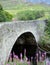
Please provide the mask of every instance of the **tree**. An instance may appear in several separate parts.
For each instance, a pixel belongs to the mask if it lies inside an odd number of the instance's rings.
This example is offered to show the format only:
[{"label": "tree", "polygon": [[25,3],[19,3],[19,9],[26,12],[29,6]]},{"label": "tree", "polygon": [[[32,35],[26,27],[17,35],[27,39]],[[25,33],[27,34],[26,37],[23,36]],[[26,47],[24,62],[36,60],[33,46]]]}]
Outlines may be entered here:
[{"label": "tree", "polygon": [[12,15],[7,12],[3,10],[2,6],[0,4],[0,22],[2,22],[11,21],[12,19]]}]

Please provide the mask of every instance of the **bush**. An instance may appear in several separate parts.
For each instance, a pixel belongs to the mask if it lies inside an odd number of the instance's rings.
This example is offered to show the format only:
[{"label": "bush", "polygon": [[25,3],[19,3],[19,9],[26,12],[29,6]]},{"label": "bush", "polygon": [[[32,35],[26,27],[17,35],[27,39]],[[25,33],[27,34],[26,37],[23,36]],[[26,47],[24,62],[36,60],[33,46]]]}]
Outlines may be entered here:
[{"label": "bush", "polygon": [[12,19],[12,15],[7,12],[3,10],[2,6],[0,4],[0,22],[2,22],[11,21]]},{"label": "bush", "polygon": [[12,19],[12,14],[11,16],[8,12],[4,11],[0,11],[0,22],[2,22],[11,21]]},{"label": "bush", "polygon": [[36,19],[39,18],[43,17],[44,15],[44,11],[36,11],[35,13]]},{"label": "bush", "polygon": [[3,9],[0,3],[0,10],[4,10]]},{"label": "bush", "polygon": [[44,36],[42,38],[42,43],[44,40],[45,44],[50,44],[50,18],[48,18],[48,20],[46,22],[46,26],[44,32]]},{"label": "bush", "polygon": [[50,18],[49,18],[46,23],[46,27],[44,31],[44,35],[41,37],[40,42],[41,48],[47,51],[50,51]]},{"label": "bush", "polygon": [[34,20],[44,16],[44,12],[42,11],[37,11],[25,10],[27,11],[22,11],[18,13],[17,14],[17,19],[20,20]]},{"label": "bush", "polygon": [[45,31],[50,37],[50,18],[48,18],[46,25]]}]

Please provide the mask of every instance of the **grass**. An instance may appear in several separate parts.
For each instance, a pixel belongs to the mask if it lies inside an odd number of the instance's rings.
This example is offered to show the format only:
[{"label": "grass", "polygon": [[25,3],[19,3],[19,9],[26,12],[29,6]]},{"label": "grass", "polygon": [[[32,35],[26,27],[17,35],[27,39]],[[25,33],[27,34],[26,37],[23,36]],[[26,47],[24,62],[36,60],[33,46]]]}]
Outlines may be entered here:
[{"label": "grass", "polygon": [[[12,55],[9,56],[9,63],[7,60],[4,65],[34,65],[32,63],[32,59],[30,62],[26,56],[26,52],[24,58],[22,60],[22,55],[20,53],[20,60],[17,55],[15,55],[14,51],[13,53],[13,63],[12,60]],[[46,63],[46,57],[45,59],[46,55],[44,54],[42,58],[41,54],[41,50],[39,53],[40,55],[39,60],[41,56],[41,60],[38,61],[38,57],[36,53],[36,59],[37,57],[36,61],[37,59],[37,65],[49,65],[47,64]],[[43,59],[43,60],[42,61],[42,59]]]},{"label": "grass", "polygon": [[[5,65],[9,64],[10,65],[31,65],[33,64],[29,63],[26,61],[20,62],[22,61],[14,59],[14,62],[9,61],[11,62],[6,62]],[[46,65],[45,62],[45,61],[41,62],[38,62],[37,65]]]},{"label": "grass", "polygon": [[49,11],[50,13],[50,6],[45,4],[30,4],[32,3],[28,4],[27,3],[25,4],[26,3],[18,4],[17,5],[17,1],[13,0],[15,1],[9,0],[8,1],[6,0],[7,1],[1,0],[0,2],[5,10],[14,15],[17,15],[15,14],[21,11],[30,10],[38,11],[39,10],[40,11],[41,10],[45,11],[45,17],[41,18],[43,19],[44,18],[48,18],[49,15],[50,17]]},{"label": "grass", "polygon": [[18,59],[15,59],[15,57],[13,63],[12,61],[8,62],[5,62],[5,65],[7,64],[16,65],[28,65],[28,62],[26,61],[22,61]]},{"label": "grass", "polygon": [[[7,64],[14,65],[27,65],[29,64],[25,61],[26,62],[16,61],[14,62],[6,62],[5,65]],[[45,62],[45,61],[41,62],[37,62],[39,63],[36,65],[46,65]]]}]

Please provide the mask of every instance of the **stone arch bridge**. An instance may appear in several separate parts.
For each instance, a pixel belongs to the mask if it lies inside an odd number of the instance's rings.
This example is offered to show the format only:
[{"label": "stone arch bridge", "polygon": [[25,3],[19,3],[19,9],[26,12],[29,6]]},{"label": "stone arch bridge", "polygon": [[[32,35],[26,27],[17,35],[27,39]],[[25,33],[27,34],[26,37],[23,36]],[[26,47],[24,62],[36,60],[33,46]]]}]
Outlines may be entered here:
[{"label": "stone arch bridge", "polygon": [[8,59],[9,55],[14,44],[16,40],[22,33],[27,32],[31,32],[35,37],[37,43],[38,43],[41,36],[43,35],[45,27],[45,20],[33,20],[35,21],[31,20],[33,21],[29,20],[31,21],[20,21],[8,22],[4,22],[0,23],[0,65],[4,64],[6,59]]}]

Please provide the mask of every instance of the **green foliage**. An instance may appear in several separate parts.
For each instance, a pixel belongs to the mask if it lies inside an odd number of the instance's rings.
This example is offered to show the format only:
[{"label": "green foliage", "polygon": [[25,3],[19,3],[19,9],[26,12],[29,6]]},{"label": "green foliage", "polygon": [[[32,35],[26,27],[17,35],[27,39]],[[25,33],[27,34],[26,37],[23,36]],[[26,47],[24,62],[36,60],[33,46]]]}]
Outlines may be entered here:
[{"label": "green foliage", "polygon": [[0,22],[3,22],[12,20],[12,15],[5,11],[3,9],[0,3]]},{"label": "green foliage", "polygon": [[50,18],[48,18],[48,20],[46,24],[46,28],[45,31],[50,37]]},{"label": "green foliage", "polygon": [[46,23],[46,27],[44,33],[45,31],[45,34],[43,38],[44,38],[45,43],[50,43],[50,19],[49,17]]},{"label": "green foliage", "polygon": [[[48,18],[48,20],[46,22],[46,27],[44,31],[44,34],[41,38],[40,42],[41,48],[47,51],[50,51],[50,18]],[[48,45],[48,46],[47,47],[47,45]]]},{"label": "green foliage", "polygon": [[19,12],[17,14],[17,19],[20,20],[34,20],[44,16],[44,11],[34,11],[30,10],[27,10]]},{"label": "green foliage", "polygon": [[4,11],[0,11],[0,22],[2,22],[11,21],[12,19],[12,14],[11,16],[8,12]]},{"label": "green foliage", "polygon": [[42,42],[40,43],[46,44],[50,44],[50,18],[49,16],[46,22],[46,26],[44,31],[44,35],[42,36],[40,41]]},{"label": "green foliage", "polygon": [[2,7],[0,3],[0,11],[4,9]]},{"label": "green foliage", "polygon": [[44,16],[44,11],[35,11],[36,20],[38,18],[40,18]]}]

